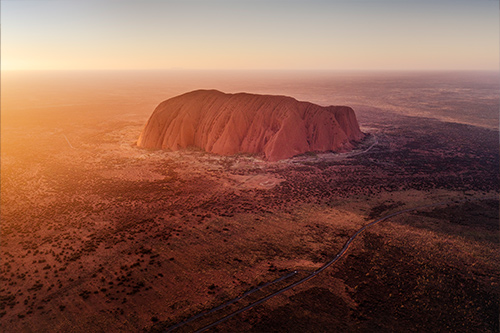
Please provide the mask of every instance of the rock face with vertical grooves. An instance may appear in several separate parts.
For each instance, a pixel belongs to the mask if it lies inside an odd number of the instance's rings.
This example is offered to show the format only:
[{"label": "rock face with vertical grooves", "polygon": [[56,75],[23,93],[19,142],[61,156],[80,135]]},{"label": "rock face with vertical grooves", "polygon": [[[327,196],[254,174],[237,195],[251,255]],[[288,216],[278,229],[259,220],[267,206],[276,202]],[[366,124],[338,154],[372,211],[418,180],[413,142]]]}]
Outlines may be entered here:
[{"label": "rock face with vertical grooves", "polygon": [[275,161],[292,157],[306,152],[345,151],[352,149],[354,142],[362,139],[364,135],[360,130],[354,111],[348,106],[332,106],[324,107],[307,102],[298,101],[293,98],[284,96],[261,95],[244,93],[227,94],[214,90],[197,90],[167,100],[158,105],[149,119],[138,140],[137,145],[144,148],[157,148],[173,150],[194,146],[215,154],[228,155],[240,153],[262,154],[268,161]]}]

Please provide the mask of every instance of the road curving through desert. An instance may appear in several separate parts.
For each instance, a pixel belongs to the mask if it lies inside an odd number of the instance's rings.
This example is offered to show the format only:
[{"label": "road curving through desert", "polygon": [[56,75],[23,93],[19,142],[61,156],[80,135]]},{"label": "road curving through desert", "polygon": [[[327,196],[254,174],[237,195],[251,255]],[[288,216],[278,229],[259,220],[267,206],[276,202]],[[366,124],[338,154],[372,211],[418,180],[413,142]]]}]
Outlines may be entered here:
[{"label": "road curving through desert", "polygon": [[[343,247],[334,258],[315,271],[296,282],[277,291],[246,306],[214,322],[199,329],[195,332],[203,332],[210,328],[214,327],[231,318],[260,304],[293,288],[313,278],[325,270],[339,260],[348,250],[353,241],[366,229],[378,223],[386,220],[392,217],[406,213],[427,208],[473,201],[493,199],[498,200],[498,198],[484,197],[486,198],[471,198],[467,199],[446,201],[432,204],[418,206],[398,211],[387,215],[369,223],[358,230],[349,238]],[[228,305],[235,303],[248,294],[247,292],[245,294],[227,302],[222,305],[208,311],[199,314],[173,326],[167,328],[165,332],[170,332],[186,324],[207,314],[212,313]],[[281,281],[297,273],[297,271],[295,271],[258,288],[260,289],[267,285]]]}]

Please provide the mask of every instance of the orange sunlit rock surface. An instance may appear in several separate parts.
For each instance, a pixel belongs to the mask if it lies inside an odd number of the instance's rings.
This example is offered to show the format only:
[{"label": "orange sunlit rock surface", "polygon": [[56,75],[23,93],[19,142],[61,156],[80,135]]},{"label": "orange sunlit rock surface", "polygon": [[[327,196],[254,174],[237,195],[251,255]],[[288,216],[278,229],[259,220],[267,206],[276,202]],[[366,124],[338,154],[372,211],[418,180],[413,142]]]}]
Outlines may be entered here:
[{"label": "orange sunlit rock surface", "polygon": [[137,143],[139,147],[176,150],[190,146],[197,146],[208,152],[224,155],[239,153],[263,154],[267,160],[275,161],[312,151],[325,151],[348,150],[352,148],[352,142],[362,139],[364,135],[360,130],[354,111],[348,106],[332,106],[324,107],[310,103],[297,101],[292,97],[249,94],[245,93],[227,94],[214,90],[197,90],[164,101],[154,111],[141,134]]}]

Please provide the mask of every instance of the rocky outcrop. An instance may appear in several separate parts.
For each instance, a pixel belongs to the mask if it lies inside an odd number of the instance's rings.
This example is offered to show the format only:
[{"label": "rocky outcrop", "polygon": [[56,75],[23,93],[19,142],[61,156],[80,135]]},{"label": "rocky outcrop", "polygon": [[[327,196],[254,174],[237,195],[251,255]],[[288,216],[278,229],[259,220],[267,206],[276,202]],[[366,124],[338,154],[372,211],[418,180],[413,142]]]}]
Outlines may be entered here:
[{"label": "rocky outcrop", "polygon": [[190,146],[197,146],[208,152],[223,155],[230,155],[241,152],[248,153],[263,154],[266,159],[272,161],[284,159],[310,151],[344,151],[352,148],[352,143],[363,138],[354,111],[348,106],[332,106],[324,107],[310,103],[297,101],[293,98],[284,96],[259,95],[245,93],[227,94],[214,90],[197,90],[166,100],[157,106],[138,139],[137,146],[147,148],[158,148],[176,150]]}]

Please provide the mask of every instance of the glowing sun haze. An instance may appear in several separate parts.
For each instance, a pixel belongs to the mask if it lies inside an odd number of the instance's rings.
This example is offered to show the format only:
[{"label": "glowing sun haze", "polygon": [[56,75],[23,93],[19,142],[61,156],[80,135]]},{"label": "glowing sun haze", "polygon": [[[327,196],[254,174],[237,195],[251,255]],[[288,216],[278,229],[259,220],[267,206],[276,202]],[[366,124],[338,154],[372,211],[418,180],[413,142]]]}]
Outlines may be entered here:
[{"label": "glowing sun haze", "polygon": [[25,69],[49,70],[56,69],[228,69],[338,69],[342,70],[421,69],[499,69],[499,14],[498,1],[482,0],[364,0],[344,0],[322,1],[317,0],[287,1],[283,0],[181,1],[111,1],[86,1],[2,0],[1,5],[2,36],[1,41],[2,70]]}]

